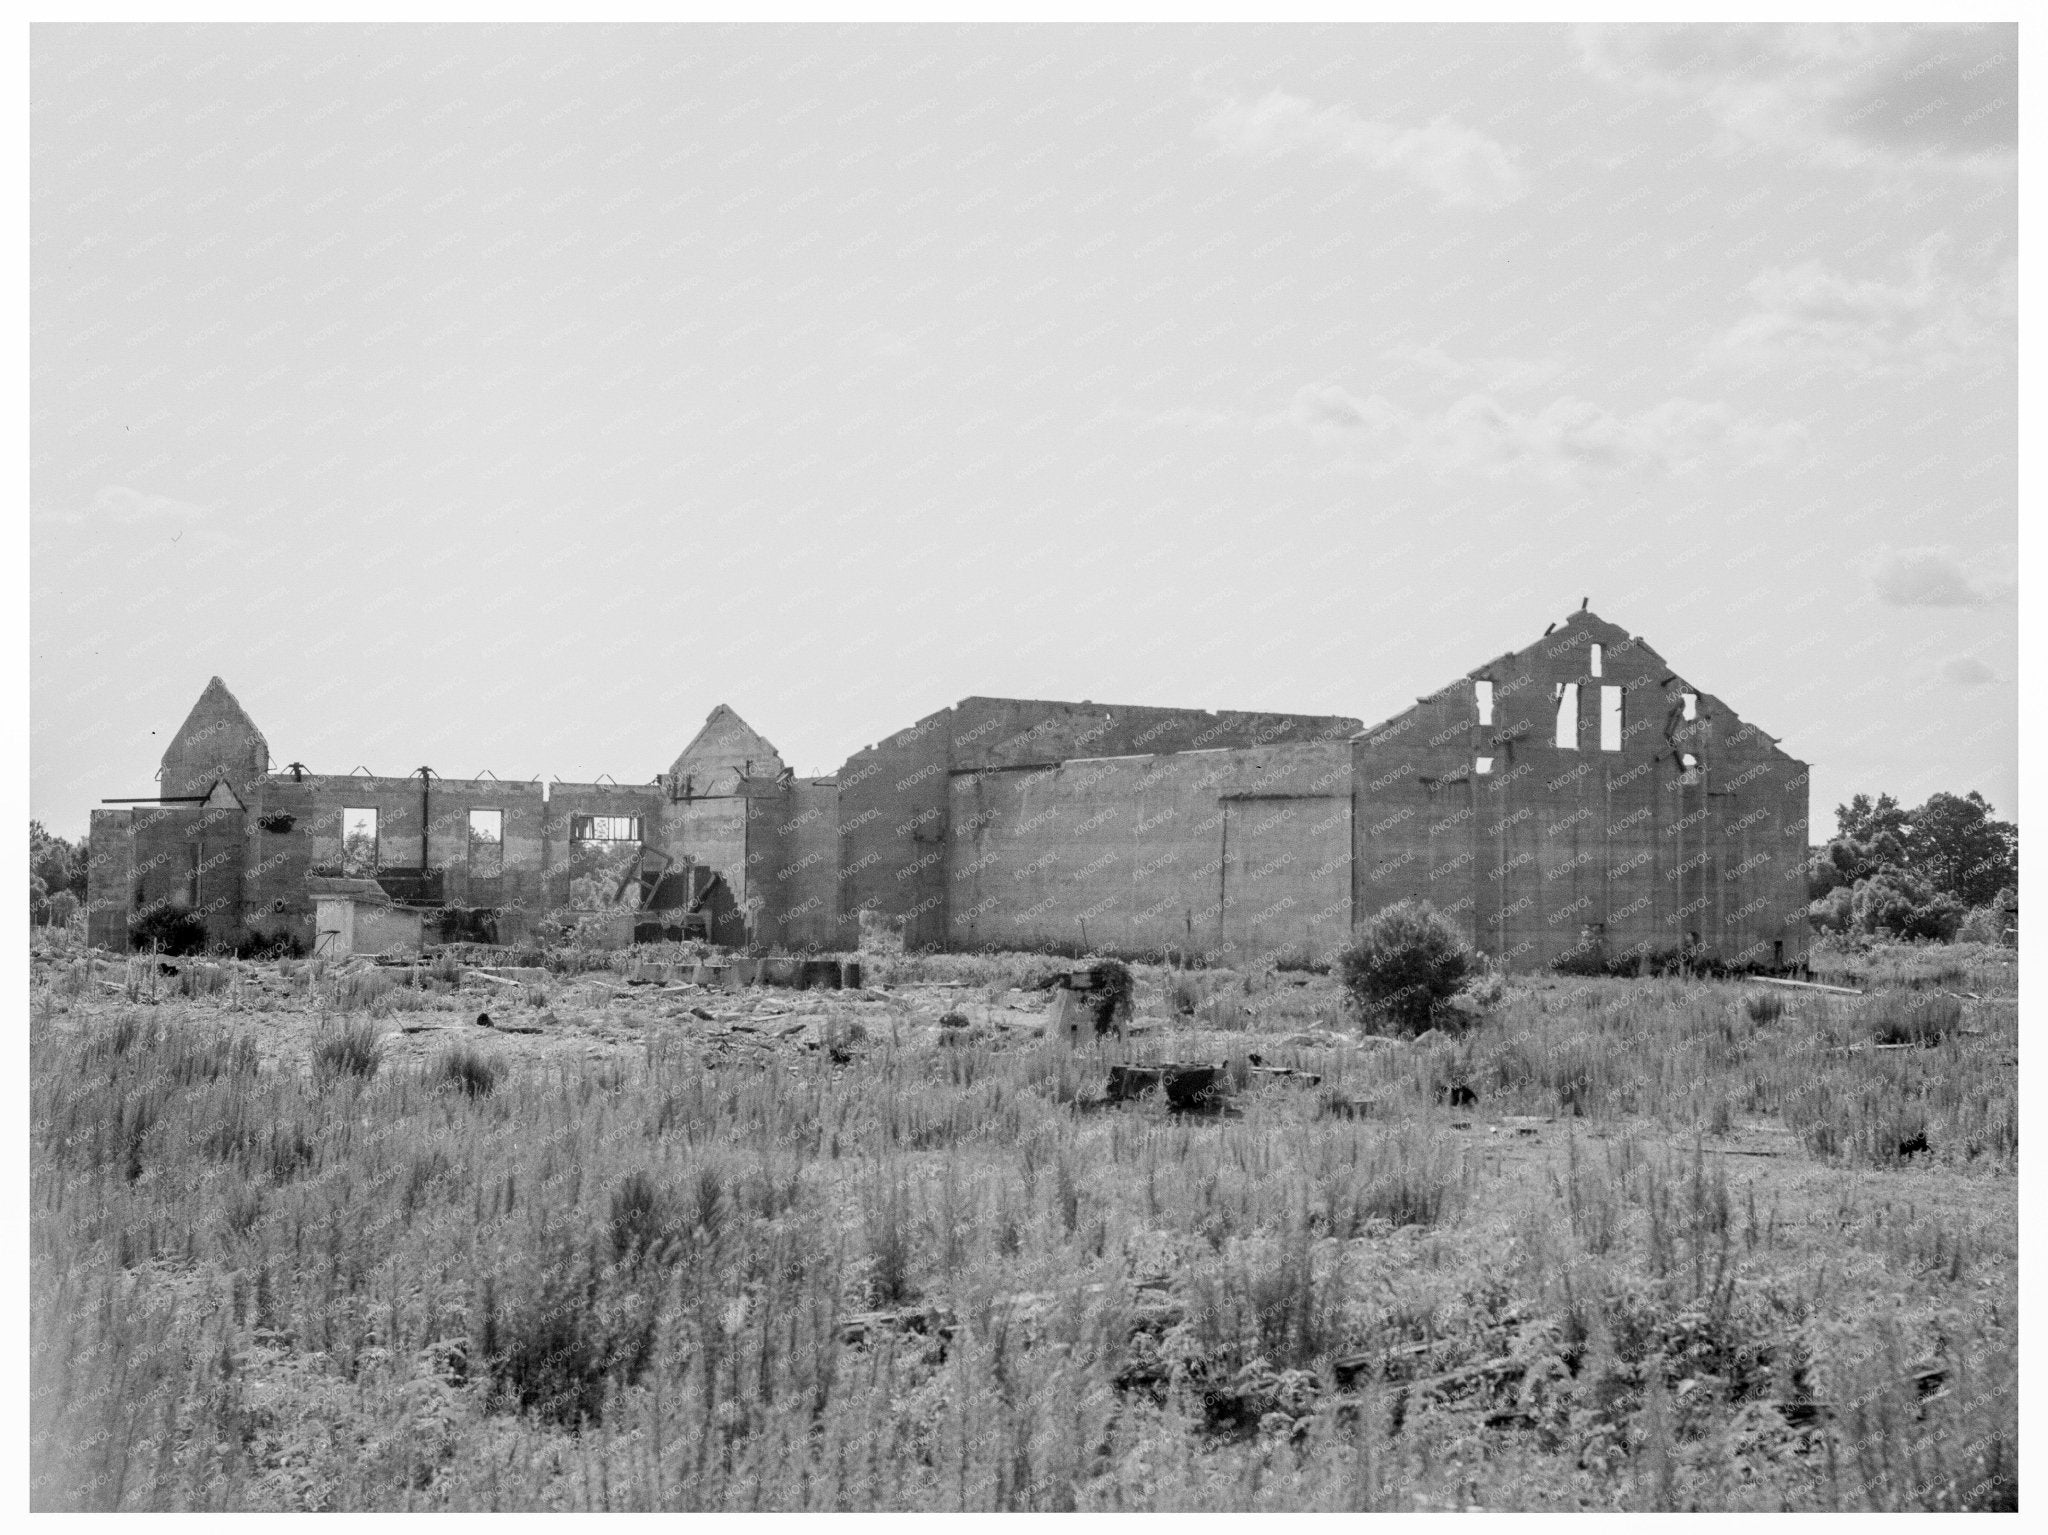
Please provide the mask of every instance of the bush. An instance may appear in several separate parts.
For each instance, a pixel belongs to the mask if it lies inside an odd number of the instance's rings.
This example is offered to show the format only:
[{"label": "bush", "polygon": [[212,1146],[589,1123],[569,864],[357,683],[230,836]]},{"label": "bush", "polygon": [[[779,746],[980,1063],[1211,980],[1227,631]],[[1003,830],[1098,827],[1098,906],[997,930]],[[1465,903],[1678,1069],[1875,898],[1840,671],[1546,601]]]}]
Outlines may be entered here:
[{"label": "bush", "polygon": [[1852,902],[1855,926],[1862,933],[1908,939],[1922,938],[1946,941],[1952,938],[1964,915],[1961,905],[1952,898],[1937,894],[1925,881],[1895,870],[1887,870],[1857,883]]},{"label": "bush", "polygon": [[1921,995],[1890,993],[1873,1000],[1865,1013],[1876,1044],[1933,1046],[1962,1027],[1963,1007],[1961,1000],[1945,994]]},{"label": "bush", "polygon": [[1754,1022],[1761,1024],[1774,1022],[1783,1014],[1785,1006],[1782,996],[1769,992],[1752,992],[1744,997],[1744,1006],[1748,1017]]},{"label": "bush", "polygon": [[1955,941],[1991,945],[1997,945],[2003,941],[2006,914],[1996,907],[1984,906],[1971,909],[1962,919],[1955,933]]},{"label": "bush", "polygon": [[517,1406],[561,1427],[576,1428],[601,1419],[609,1389],[635,1384],[652,1358],[658,1317],[653,1301],[606,1272],[590,1249],[559,1238],[550,1244],[502,1305],[496,1283],[486,1283],[482,1349],[494,1384]]},{"label": "bush", "polygon": [[440,1060],[437,1073],[443,1082],[458,1088],[471,1098],[487,1096],[494,1088],[501,1070],[496,1061],[472,1046],[462,1045],[456,1047]]},{"label": "bush", "polygon": [[671,1201],[646,1172],[637,1170],[629,1174],[614,1191],[610,1199],[609,1234],[614,1263],[633,1263],[661,1252],[673,1237],[676,1220]]},{"label": "bush", "polygon": [[1474,970],[1474,957],[1453,925],[1426,902],[1402,901],[1377,912],[1338,958],[1342,983],[1363,1020],[1383,1019],[1411,1033],[1425,1028]]},{"label": "bush", "polygon": [[260,961],[304,958],[308,951],[303,941],[289,932],[259,933],[247,934],[235,944],[234,951],[236,957],[245,960]]},{"label": "bush", "polygon": [[1115,958],[1100,958],[1089,961],[1096,971],[1101,986],[1090,997],[1093,1019],[1097,1033],[1105,1032],[1131,1017],[1134,1010],[1135,986],[1129,966]]},{"label": "bush", "polygon": [[166,907],[157,907],[132,924],[129,931],[131,948],[144,952],[154,951],[173,956],[191,955],[204,952],[207,946],[207,932],[204,919],[193,912]]},{"label": "bush", "polygon": [[1842,934],[1850,931],[1854,921],[1853,901],[1854,891],[1851,886],[1843,885],[1834,888],[1821,898],[1810,902],[1808,909],[1808,919],[1813,929],[1825,934]]},{"label": "bush", "polygon": [[381,1044],[378,1028],[367,1021],[357,1021],[332,1028],[317,1040],[311,1055],[316,1075],[326,1077],[349,1075],[365,1078],[373,1077],[381,1061]]}]

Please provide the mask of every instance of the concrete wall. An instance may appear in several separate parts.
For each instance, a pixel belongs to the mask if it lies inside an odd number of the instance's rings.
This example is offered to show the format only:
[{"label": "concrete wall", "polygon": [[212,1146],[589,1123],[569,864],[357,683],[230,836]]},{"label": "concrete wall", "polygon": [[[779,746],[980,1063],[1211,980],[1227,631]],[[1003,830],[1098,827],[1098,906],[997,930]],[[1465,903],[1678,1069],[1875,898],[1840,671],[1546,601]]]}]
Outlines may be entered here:
[{"label": "concrete wall", "polygon": [[1297,952],[1326,957],[1349,933],[1350,743],[1331,741],[1073,761],[1044,766],[989,766],[951,776],[947,868],[952,946],[1026,948],[1056,942],[1129,952],[1185,949],[1224,959]]},{"label": "concrete wall", "polygon": [[[120,947],[126,948],[127,924],[160,909],[196,912],[206,920],[209,942],[233,944],[243,935],[243,898],[246,857],[246,814],[241,808],[192,805],[139,806],[129,814],[127,829],[128,906],[118,919]],[[105,829],[111,840],[115,830],[110,823]]]},{"label": "concrete wall", "polygon": [[728,706],[720,704],[711,712],[705,723],[669,769],[670,791],[679,797],[718,796],[738,792],[738,783],[745,778],[771,784],[782,775],[786,767],[775,748]]},{"label": "concrete wall", "polygon": [[751,800],[749,889],[762,898],[766,941],[779,948],[798,951],[832,949],[839,944],[839,846],[838,787],[832,778],[793,780],[783,800]]},{"label": "concrete wall", "polygon": [[216,780],[224,779],[246,804],[251,786],[262,780],[269,767],[268,746],[257,727],[218,676],[211,679],[162,755],[159,777],[161,795],[168,797],[206,794]]},{"label": "concrete wall", "polygon": [[[1354,906],[1361,919],[1398,899],[1423,898],[1455,917],[1475,944],[1518,968],[1537,968],[1586,943],[1599,942],[1610,953],[1674,947],[1690,935],[1727,958],[1794,964],[1805,956],[1806,769],[1719,700],[1691,686],[1645,643],[1589,614],[1579,614],[1539,642],[1480,667],[1355,742]],[[1556,745],[1557,687],[1578,686],[1577,746]],[[1602,689],[1618,689],[1622,705],[1620,741],[1608,750],[1601,739]],[[1477,681],[1492,683],[1493,723],[1481,725]],[[1685,693],[1695,693],[1697,720],[1685,720]],[[1601,676],[1592,673],[1591,646],[1601,646]],[[1698,768],[1686,771],[1678,754],[1692,753]]]},{"label": "concrete wall", "polygon": [[[265,857],[287,862],[303,856],[309,873],[341,874],[344,811],[373,808],[377,813],[377,869],[379,873],[422,869],[422,810],[426,815],[425,869],[441,872],[445,900],[450,904],[538,908],[546,903],[543,885],[545,804],[540,783],[431,779],[423,806],[420,778],[306,774],[296,782],[288,775],[274,775],[261,785],[259,816],[292,815],[290,831],[267,834]],[[469,834],[470,810],[500,810],[503,839],[501,873],[496,900],[473,900]],[[302,838],[302,849],[287,849],[281,838]]]},{"label": "concrete wall", "polygon": [[[508,919],[567,904],[572,817],[638,815],[643,843],[721,875],[735,902],[752,905],[755,942],[787,948],[853,947],[863,909],[898,920],[911,947],[1079,943],[1133,951],[1188,947],[1224,957],[1299,952],[1327,958],[1358,919],[1395,900],[1418,895],[1453,915],[1476,944],[1524,968],[1592,941],[1612,953],[1697,939],[1727,957],[1794,964],[1805,955],[1806,769],[1708,693],[1688,719],[1681,699],[1691,689],[1645,643],[1586,613],[1526,648],[1480,667],[1369,732],[1352,719],[971,697],[855,754],[835,778],[795,780],[768,741],[722,704],[656,785],[431,781],[425,861],[448,905],[500,908]],[[165,753],[164,792],[200,793],[225,778],[247,810],[180,805],[94,812],[88,905],[91,941],[120,948],[136,907],[198,898],[227,941],[251,930],[313,935],[307,875],[341,871],[343,810],[377,809],[380,873],[421,868],[421,780],[266,772],[268,745],[216,678]],[[503,812],[502,872],[493,879],[471,865],[470,810]],[[1554,745],[1557,691],[1578,687],[1575,744]],[[1621,699],[1620,739],[1602,743],[1603,688]],[[1475,682],[1492,684],[1493,718],[1481,723]]]},{"label": "concrete wall", "polygon": [[90,945],[125,952],[135,888],[133,812],[123,809],[95,809],[90,813],[88,859],[87,940]]},{"label": "concrete wall", "polygon": [[952,798],[947,782],[956,773],[1022,769],[1081,758],[1149,755],[1350,737],[1359,722],[1343,717],[1228,712],[973,697],[928,717],[850,758],[838,775],[841,831],[840,942],[850,944],[856,940],[858,913],[864,907],[904,921],[905,944],[916,949],[957,941],[950,913],[953,890],[948,872]]},{"label": "concrete wall", "polygon": [[574,823],[577,817],[637,817],[640,822],[640,845],[672,853],[664,838],[664,818],[669,798],[660,784],[634,785],[553,782],[549,785],[543,824],[543,861],[545,873],[539,908],[559,908],[569,906],[576,844],[571,840]]}]

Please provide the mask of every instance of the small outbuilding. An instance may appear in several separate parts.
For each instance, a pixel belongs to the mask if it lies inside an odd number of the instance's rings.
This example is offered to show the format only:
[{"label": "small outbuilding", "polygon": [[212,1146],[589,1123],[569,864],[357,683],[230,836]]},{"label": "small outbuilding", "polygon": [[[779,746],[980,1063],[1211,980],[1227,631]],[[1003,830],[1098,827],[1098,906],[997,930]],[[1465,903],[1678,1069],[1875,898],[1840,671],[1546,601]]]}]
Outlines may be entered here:
[{"label": "small outbuilding", "polygon": [[308,891],[315,908],[315,956],[337,959],[355,954],[420,954],[423,941],[423,910],[397,906],[377,882],[370,879],[309,876]]}]

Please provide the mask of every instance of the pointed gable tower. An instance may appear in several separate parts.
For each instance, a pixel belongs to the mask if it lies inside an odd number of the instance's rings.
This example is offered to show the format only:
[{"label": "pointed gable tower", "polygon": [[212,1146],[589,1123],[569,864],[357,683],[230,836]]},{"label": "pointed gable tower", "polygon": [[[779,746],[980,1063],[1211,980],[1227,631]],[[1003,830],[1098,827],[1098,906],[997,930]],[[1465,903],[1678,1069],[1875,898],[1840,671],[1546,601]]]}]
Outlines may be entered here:
[{"label": "pointed gable tower", "polygon": [[250,786],[260,781],[269,771],[269,750],[263,734],[220,678],[213,676],[161,757],[160,796],[166,799],[208,794],[217,781],[225,781],[238,799],[248,802]]},{"label": "pointed gable tower", "polygon": [[721,704],[711,712],[702,728],[674,762],[669,773],[672,794],[678,797],[728,796],[746,792],[742,784],[773,785],[786,768],[776,749],[727,705]]}]

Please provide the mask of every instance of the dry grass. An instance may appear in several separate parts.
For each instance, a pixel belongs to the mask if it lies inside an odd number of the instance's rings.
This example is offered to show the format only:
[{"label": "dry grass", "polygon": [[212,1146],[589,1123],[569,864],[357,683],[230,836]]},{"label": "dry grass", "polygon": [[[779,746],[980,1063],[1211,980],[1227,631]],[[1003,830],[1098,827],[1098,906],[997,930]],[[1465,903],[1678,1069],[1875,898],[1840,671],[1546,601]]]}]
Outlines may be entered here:
[{"label": "dry grass", "polygon": [[[270,989],[130,1001],[53,964],[32,1013],[32,1499],[39,1508],[1906,1508],[1996,1506],[2016,1496],[2016,1013],[2009,996],[1970,1005],[1914,1049],[1872,1048],[1920,1000],[1910,980],[1869,1000],[1798,995],[1760,1017],[1736,983],[1517,981],[1484,1026],[1456,1041],[1337,1050],[1287,1041],[1343,1022],[1327,977],[1138,968],[1141,1015],[1229,1005],[1238,1113],[1177,1117],[1156,1100],[1101,1107],[1109,1050],[959,1041],[827,1015],[817,1049],[708,1058],[680,1025],[646,1026],[630,1054],[524,1058],[507,1039],[394,1057],[376,1038],[394,997],[442,1006],[429,985],[380,987],[312,963],[263,984],[339,1017],[296,1060],[259,1055]],[[905,956],[895,985],[948,981],[1005,990],[1060,962],[1032,956]],[[1255,1085],[1244,1053],[1322,1073],[1318,1090]],[[1150,1033],[1129,1054],[1184,1059],[1197,1038]],[[876,1306],[914,1314],[852,1325]]]}]

